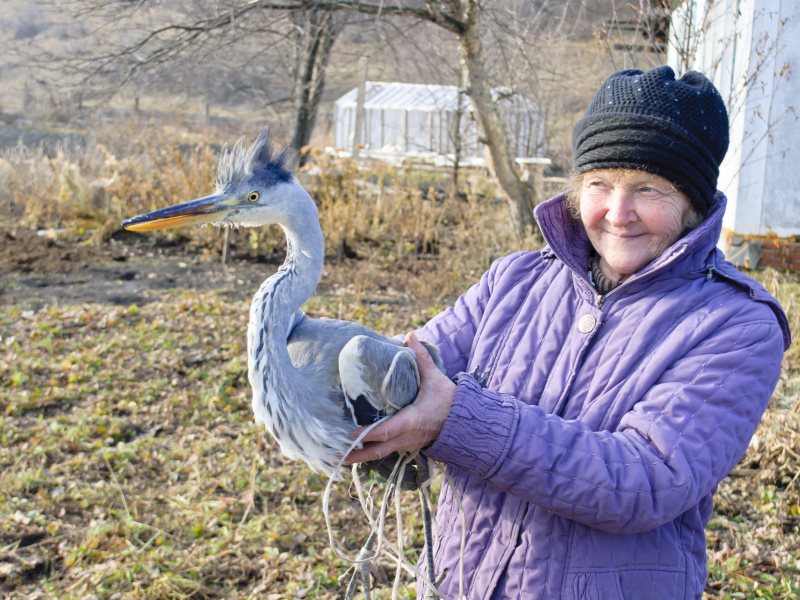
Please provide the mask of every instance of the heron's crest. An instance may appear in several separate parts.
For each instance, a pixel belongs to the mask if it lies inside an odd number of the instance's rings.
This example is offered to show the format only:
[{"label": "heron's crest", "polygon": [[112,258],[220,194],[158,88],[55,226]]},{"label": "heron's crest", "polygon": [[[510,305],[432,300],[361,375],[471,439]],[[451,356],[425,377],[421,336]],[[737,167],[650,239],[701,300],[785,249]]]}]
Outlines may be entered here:
[{"label": "heron's crest", "polygon": [[216,182],[218,191],[230,192],[240,184],[252,176],[256,177],[259,183],[265,187],[289,181],[293,175],[286,164],[288,156],[287,149],[279,152],[271,145],[269,129],[264,129],[252,145],[246,148],[241,137],[232,148],[224,148],[220,156]]}]

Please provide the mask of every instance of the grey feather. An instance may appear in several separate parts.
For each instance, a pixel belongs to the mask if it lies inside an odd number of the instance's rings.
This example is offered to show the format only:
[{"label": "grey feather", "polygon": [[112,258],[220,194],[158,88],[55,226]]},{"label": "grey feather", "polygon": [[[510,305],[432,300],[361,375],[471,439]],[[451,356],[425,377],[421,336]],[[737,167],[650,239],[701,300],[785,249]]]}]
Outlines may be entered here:
[{"label": "grey feather", "polygon": [[241,137],[232,148],[224,148],[219,158],[216,183],[218,192],[230,192],[250,178],[256,176],[261,184],[272,185],[276,183],[290,181],[292,176],[287,166],[288,154],[286,150],[279,153],[271,147],[269,131],[264,129],[251,146],[245,147]]}]

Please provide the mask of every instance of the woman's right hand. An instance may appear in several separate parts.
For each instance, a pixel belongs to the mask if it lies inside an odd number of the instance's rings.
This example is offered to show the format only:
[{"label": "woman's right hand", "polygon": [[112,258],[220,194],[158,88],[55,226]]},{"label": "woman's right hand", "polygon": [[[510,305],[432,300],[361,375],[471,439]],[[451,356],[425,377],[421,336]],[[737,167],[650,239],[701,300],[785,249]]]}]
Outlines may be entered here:
[{"label": "woman's right hand", "polygon": [[420,378],[420,388],[415,400],[369,432],[363,439],[364,445],[361,449],[352,451],[347,458],[347,463],[358,463],[378,460],[394,452],[410,451],[426,447],[436,440],[443,427],[449,413],[455,394],[456,386],[434,363],[429,353],[411,333],[406,336],[405,345],[415,351]]}]

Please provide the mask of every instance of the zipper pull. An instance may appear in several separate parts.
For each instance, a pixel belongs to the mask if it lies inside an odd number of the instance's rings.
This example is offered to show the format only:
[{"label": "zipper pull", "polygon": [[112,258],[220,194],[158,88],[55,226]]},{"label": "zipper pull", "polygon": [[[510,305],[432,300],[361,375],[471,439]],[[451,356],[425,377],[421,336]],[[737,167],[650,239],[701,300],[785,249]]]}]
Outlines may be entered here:
[{"label": "zipper pull", "polygon": [[595,298],[596,306],[598,309],[602,307],[603,302],[605,298],[605,296],[601,294],[597,294]]},{"label": "zipper pull", "polygon": [[713,250],[709,257],[709,261],[706,266],[707,272],[706,280],[709,281],[713,278],[716,267],[716,254]]}]

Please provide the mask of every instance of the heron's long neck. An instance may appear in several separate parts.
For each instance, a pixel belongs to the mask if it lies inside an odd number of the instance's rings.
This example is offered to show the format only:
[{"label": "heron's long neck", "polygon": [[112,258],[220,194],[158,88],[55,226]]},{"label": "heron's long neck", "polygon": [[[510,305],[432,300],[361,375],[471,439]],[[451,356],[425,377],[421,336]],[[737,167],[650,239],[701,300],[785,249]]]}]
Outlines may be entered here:
[{"label": "heron's long neck", "polygon": [[306,207],[302,207],[282,224],[287,240],[287,256],[281,268],[264,282],[254,296],[251,307],[248,337],[251,358],[262,356],[269,362],[273,372],[292,368],[286,345],[295,314],[299,308],[313,293],[321,275],[323,265],[324,247],[323,237],[313,203]]}]

